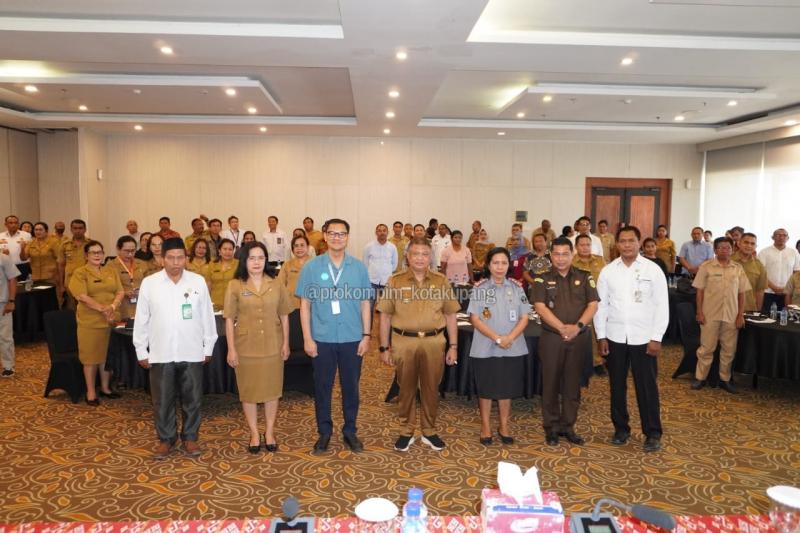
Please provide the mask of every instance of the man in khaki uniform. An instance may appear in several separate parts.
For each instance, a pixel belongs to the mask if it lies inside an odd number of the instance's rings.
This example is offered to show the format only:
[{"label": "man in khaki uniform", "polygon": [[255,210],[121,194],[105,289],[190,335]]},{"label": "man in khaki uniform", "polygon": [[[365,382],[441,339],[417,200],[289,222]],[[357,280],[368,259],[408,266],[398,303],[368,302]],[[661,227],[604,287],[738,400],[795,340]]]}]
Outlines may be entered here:
[{"label": "man in khaki uniform", "polygon": [[545,236],[547,247],[549,248],[550,244],[556,237],[556,233],[552,230],[550,221],[544,218],[541,222],[541,226],[533,230],[531,241],[537,234],[541,234]]},{"label": "man in khaki uniform", "polygon": [[721,346],[719,371],[721,388],[732,394],[738,392],[730,381],[732,363],[735,355],[738,337],[738,330],[744,326],[744,309],[745,293],[751,288],[742,266],[731,260],[733,241],[728,237],[720,237],[714,240],[715,258],[700,265],[692,285],[697,289],[696,301],[698,322],[701,326],[701,344],[697,351],[696,379],[690,387],[694,390],[702,389],[705,385],[717,345]]},{"label": "man in khaki uniform", "polygon": [[742,266],[750,284],[750,288],[745,295],[745,303],[744,312],[756,311],[760,311],[763,305],[764,291],[768,286],[766,269],[756,255],[756,249],[757,243],[755,234],[751,233],[742,233],[738,241],[739,249],[732,256],[732,260],[736,262]]},{"label": "man in khaki uniform", "polygon": [[196,218],[191,221],[193,233],[187,236],[184,240],[188,255],[191,252],[193,244],[199,239],[206,239],[208,242],[209,235],[209,231],[205,229],[204,219]]},{"label": "man in khaki uniform", "polygon": [[[57,253],[57,257],[59,272],[59,276],[63,281],[62,288],[68,287],[72,273],[78,268],[86,264],[86,260],[84,247],[89,240],[85,235],[86,229],[86,223],[82,220],[76,219],[71,221],[70,228],[72,239],[63,241]],[[75,309],[75,300],[69,295],[68,291],[64,291],[64,297],[65,307],[71,309]]]},{"label": "man in khaki uniform", "polygon": [[393,235],[388,240],[396,247],[397,253],[397,266],[394,272],[399,272],[405,270],[405,250],[410,240],[403,235],[403,223],[399,221],[395,221],[393,224]]},{"label": "man in khaki uniform", "polygon": [[507,239],[505,247],[510,250],[514,245],[514,238],[519,237],[522,244],[529,250],[531,249],[531,241],[527,238],[522,235],[523,227],[521,223],[515,223],[512,225],[511,232],[512,232],[511,236]]},{"label": "man in khaki uniform", "polygon": [[[604,257],[591,254],[592,242],[590,235],[580,234],[575,239],[576,252],[573,258],[572,265],[578,269],[590,273],[592,277],[595,281],[599,279],[600,272],[606,264]],[[603,358],[600,354],[598,348],[597,339],[593,328],[591,328],[592,340],[592,355],[594,371],[597,376],[603,376],[607,374]]]},{"label": "man in khaki uniform", "polygon": [[310,245],[315,250],[316,256],[325,253],[326,249],[323,233],[321,231],[314,229],[314,220],[307,216],[303,221],[303,226]]},{"label": "man in khaki uniform", "polygon": [[[413,442],[416,423],[416,394],[419,387],[421,403],[420,410],[422,441],[436,451],[443,449],[445,445],[436,432],[436,419],[439,401],[439,386],[444,370],[445,358],[448,366],[457,362],[457,325],[456,314],[461,308],[445,276],[429,270],[432,248],[425,238],[414,238],[410,243],[407,255],[409,270],[394,275],[390,278],[376,307],[380,313],[380,350],[383,363],[396,366],[396,375],[399,386],[398,410],[402,427],[400,436],[394,446],[395,450],[407,451]],[[445,327],[450,341],[445,351]]]},{"label": "man in khaki uniform", "polygon": [[608,231],[608,223],[605,219],[598,222],[598,236],[601,240],[603,251],[603,258],[606,264],[608,263],[616,257],[617,253],[614,235]]},{"label": "man in khaki uniform", "polygon": [[482,228],[482,224],[480,220],[475,220],[472,224],[472,232],[469,236],[466,246],[474,256],[474,245],[480,240],[479,236]]}]

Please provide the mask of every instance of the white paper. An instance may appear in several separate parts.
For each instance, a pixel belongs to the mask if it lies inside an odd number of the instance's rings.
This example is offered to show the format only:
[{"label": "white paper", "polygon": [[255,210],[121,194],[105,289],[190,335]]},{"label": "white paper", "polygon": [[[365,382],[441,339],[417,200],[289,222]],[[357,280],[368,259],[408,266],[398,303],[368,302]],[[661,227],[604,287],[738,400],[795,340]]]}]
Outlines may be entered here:
[{"label": "white paper", "polygon": [[497,480],[500,491],[505,495],[512,497],[519,504],[523,504],[523,498],[527,496],[533,496],[537,503],[544,504],[538,479],[538,469],[534,467],[529,468],[523,475],[518,465],[506,462],[498,462]]}]

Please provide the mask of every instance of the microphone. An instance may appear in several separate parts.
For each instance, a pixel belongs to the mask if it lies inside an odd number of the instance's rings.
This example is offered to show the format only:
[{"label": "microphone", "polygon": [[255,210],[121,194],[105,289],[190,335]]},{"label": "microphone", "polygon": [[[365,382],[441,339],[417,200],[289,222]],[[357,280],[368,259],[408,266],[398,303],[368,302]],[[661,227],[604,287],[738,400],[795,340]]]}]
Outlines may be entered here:
[{"label": "microphone", "polygon": [[600,509],[602,505],[606,504],[623,510],[629,513],[635,518],[667,530],[671,530],[676,527],[676,523],[673,517],[667,512],[643,505],[638,505],[628,506],[616,500],[608,498],[602,498],[596,504],[591,515],[592,521],[597,521],[600,517]]}]

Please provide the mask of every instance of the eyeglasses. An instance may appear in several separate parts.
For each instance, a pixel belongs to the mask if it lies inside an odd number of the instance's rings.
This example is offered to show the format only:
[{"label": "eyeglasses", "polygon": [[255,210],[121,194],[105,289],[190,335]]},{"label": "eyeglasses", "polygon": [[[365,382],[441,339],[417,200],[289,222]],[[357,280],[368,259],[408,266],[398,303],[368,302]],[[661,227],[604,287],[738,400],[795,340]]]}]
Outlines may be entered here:
[{"label": "eyeglasses", "polygon": [[91,250],[87,252],[89,256],[90,255],[104,255],[104,251],[100,250]]},{"label": "eyeglasses", "polygon": [[250,256],[247,258],[249,261],[258,262],[263,262],[267,259],[266,258],[265,256]]},{"label": "eyeglasses", "polygon": [[348,236],[348,232],[338,232],[328,231],[326,234],[328,237],[338,239],[343,239]]}]

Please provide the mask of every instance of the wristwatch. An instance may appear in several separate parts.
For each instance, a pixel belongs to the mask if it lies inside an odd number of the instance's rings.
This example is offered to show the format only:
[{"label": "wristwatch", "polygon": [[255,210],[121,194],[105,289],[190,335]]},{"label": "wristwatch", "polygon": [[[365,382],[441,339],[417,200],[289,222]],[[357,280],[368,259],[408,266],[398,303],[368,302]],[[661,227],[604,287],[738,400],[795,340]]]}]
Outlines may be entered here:
[{"label": "wristwatch", "polygon": [[495,343],[498,345],[501,345],[501,338],[499,337],[495,339]]},{"label": "wristwatch", "polygon": [[382,353],[383,353],[389,350],[389,347],[387,346],[379,346],[379,352]]},{"label": "wristwatch", "polygon": [[580,322],[577,322],[577,327],[582,330],[583,329],[587,326],[582,322],[578,321]]}]

